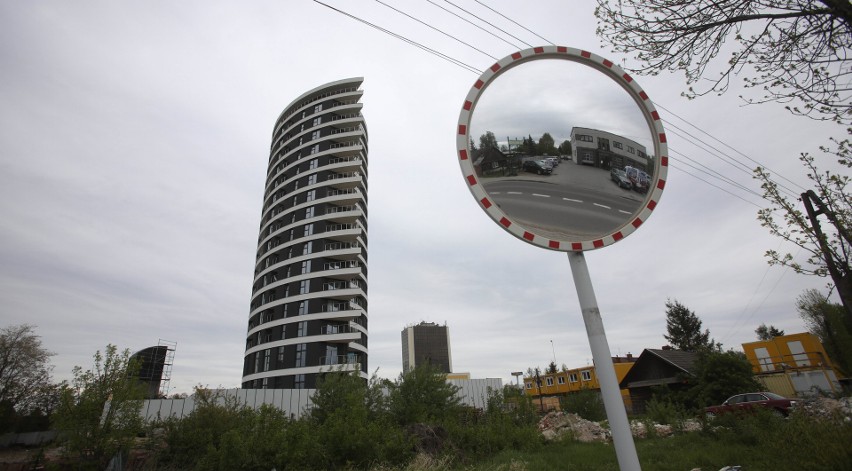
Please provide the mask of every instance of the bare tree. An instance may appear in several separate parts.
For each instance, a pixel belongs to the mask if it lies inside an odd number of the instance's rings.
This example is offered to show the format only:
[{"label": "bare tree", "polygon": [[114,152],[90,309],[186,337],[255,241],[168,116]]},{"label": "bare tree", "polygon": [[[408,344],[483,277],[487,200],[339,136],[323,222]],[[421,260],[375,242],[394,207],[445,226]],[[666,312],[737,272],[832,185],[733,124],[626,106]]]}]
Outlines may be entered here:
[{"label": "bare tree", "polygon": [[26,324],[0,328],[0,403],[7,403],[20,413],[25,413],[38,406],[43,398],[41,392],[50,389],[52,367],[49,363],[50,357],[55,354],[42,347],[40,336],[35,334],[35,326]]},{"label": "bare tree", "polygon": [[[748,103],[781,102],[794,114],[849,124],[852,120],[852,70],[847,63],[852,45],[852,4],[847,0],[599,0],[595,13],[598,20],[597,35],[613,46],[615,52],[633,54],[642,65],[628,70],[642,74],[655,74],[665,71],[683,70],[689,87],[685,95],[690,98],[711,93],[725,93],[733,76],[742,76],[746,87],[762,90],[763,97],[746,99]],[[730,56],[719,58],[730,50]]]},{"label": "bare tree", "polygon": [[[814,224],[815,219],[800,208],[799,199],[791,198],[788,192],[771,179],[771,175],[763,168],[755,169],[755,178],[760,179],[764,197],[771,205],[759,211],[758,216],[761,225],[769,229],[770,233],[796,245],[808,255],[804,264],[795,261],[792,254],[770,250],[765,253],[771,265],[779,265],[792,268],[797,273],[831,278],[846,309],[847,315],[852,318],[852,244],[849,234],[852,229],[852,197],[847,190],[849,176],[820,171],[815,165],[814,158],[805,153],[799,158],[808,170],[807,175],[816,190],[802,195],[809,199],[816,198],[819,202],[827,224]],[[843,165],[850,166],[848,140],[839,143],[839,150],[833,151],[823,148],[824,152],[835,154]]]}]

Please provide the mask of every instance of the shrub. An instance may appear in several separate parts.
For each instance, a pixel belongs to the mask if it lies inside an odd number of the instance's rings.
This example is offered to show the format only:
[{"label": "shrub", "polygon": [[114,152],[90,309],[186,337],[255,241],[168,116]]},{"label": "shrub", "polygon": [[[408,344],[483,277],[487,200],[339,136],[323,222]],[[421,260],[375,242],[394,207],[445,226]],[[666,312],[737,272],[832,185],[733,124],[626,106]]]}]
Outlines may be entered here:
[{"label": "shrub", "polygon": [[574,413],[587,420],[599,422],[606,419],[606,412],[599,392],[588,389],[584,389],[577,392],[571,393],[560,399],[560,405],[563,411],[567,412]]}]

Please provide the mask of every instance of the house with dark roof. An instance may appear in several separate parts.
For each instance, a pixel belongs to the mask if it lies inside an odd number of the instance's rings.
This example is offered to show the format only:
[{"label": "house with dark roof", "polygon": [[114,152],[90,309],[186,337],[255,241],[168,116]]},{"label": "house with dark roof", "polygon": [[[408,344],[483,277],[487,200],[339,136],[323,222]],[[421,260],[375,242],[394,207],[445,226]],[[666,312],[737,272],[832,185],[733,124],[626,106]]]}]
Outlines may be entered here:
[{"label": "house with dark roof", "polygon": [[671,389],[679,389],[688,387],[688,379],[693,373],[695,363],[698,357],[698,353],[671,349],[644,349],[633,366],[620,382],[619,388],[628,390],[632,405],[633,413],[644,413],[646,402],[651,399],[654,388],[665,386]]},{"label": "house with dark roof", "polygon": [[500,174],[505,174],[509,168],[511,163],[509,157],[498,149],[493,147],[489,147],[478,150],[474,162],[474,167],[478,176]]}]

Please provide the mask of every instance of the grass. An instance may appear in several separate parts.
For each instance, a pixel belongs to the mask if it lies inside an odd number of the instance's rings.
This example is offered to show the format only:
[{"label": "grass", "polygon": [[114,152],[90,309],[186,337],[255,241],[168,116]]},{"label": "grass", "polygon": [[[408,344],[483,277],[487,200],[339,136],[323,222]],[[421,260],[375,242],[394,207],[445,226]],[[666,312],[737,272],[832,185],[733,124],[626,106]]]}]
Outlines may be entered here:
[{"label": "grass", "polygon": [[[642,469],[658,471],[680,471],[696,469],[716,471],[726,466],[739,465],[748,470],[799,471],[804,470],[852,470],[852,423],[841,420],[831,421],[817,421],[804,417],[781,418],[760,414],[748,417],[728,417],[714,422],[703,431],[683,434],[662,438],[635,439],[638,455]],[[506,450],[472,466],[454,468],[466,471],[504,470],[511,471],[565,470],[572,471],[596,471],[619,470],[614,447],[610,444],[594,443],[582,443],[566,440],[561,442],[551,443],[533,452]]]}]

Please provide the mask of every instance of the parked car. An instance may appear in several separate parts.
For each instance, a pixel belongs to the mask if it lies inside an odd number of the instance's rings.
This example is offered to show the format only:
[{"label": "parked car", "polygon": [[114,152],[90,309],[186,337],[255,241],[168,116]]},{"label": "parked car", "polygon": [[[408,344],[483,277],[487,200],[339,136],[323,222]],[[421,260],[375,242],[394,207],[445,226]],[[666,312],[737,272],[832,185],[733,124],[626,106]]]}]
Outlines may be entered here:
[{"label": "parked car", "polygon": [[755,392],[735,395],[729,398],[720,405],[708,407],[704,410],[708,418],[714,417],[721,414],[740,411],[741,412],[747,412],[757,408],[763,408],[768,409],[777,414],[786,417],[789,413],[796,405],[796,400],[787,398],[771,392]]},{"label": "parked car", "polygon": [[555,157],[547,157],[543,160],[551,165],[552,169],[559,165],[559,159]]},{"label": "parked car", "polygon": [[624,170],[613,168],[611,171],[611,178],[619,187],[630,190],[632,188],[632,184],[629,178]]},{"label": "parked car", "polygon": [[526,171],[536,173],[540,175],[548,175],[552,173],[552,168],[544,163],[543,161],[537,160],[528,160],[523,163],[523,170]]}]

